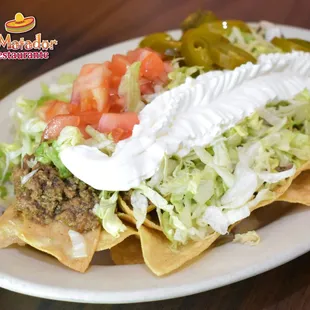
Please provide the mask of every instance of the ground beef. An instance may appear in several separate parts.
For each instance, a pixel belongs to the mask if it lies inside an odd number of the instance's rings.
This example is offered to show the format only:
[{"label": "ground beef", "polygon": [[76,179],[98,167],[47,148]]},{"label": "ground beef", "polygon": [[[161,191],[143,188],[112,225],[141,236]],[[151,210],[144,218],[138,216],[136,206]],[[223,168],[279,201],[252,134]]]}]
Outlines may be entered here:
[{"label": "ground beef", "polygon": [[[72,229],[81,233],[93,230],[99,226],[99,220],[92,212],[93,207],[99,200],[99,192],[74,177],[70,177],[66,179],[60,178],[57,170],[54,166],[38,163],[31,169],[27,164],[29,158],[25,158],[23,168],[16,168],[13,174],[13,179],[17,201],[16,206],[17,211],[27,218],[43,225],[50,223],[54,220],[62,222],[67,225]],[[21,183],[21,178],[37,168],[38,170],[23,186]]]}]

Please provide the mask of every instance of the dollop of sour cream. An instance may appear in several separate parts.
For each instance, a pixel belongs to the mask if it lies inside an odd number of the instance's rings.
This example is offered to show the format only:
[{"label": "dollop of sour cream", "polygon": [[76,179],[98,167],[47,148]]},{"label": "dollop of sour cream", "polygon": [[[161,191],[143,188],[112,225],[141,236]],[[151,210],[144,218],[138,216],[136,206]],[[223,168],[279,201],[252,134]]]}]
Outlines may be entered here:
[{"label": "dollop of sour cream", "polygon": [[115,152],[110,157],[93,147],[83,145],[66,148],[60,153],[60,157],[65,166],[78,178],[94,188],[99,190],[122,191],[137,187],[144,181],[155,174],[165,154],[169,155],[176,154],[184,157],[193,147],[204,147],[211,143],[216,138],[251,114],[271,101],[280,100],[289,100],[306,88],[310,90],[310,53],[294,52],[286,54],[272,54],[260,56],[256,64],[248,63],[230,71],[214,71],[201,75],[196,79],[188,78],[185,83],[158,96],[139,113],[140,124],[135,126],[131,137],[118,143]]}]

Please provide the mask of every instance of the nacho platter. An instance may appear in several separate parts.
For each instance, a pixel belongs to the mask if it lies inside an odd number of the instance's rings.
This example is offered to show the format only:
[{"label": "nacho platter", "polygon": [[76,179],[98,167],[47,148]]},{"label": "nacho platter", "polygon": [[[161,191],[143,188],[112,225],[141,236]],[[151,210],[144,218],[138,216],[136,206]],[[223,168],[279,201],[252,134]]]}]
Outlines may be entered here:
[{"label": "nacho platter", "polygon": [[[136,233],[133,223],[128,223],[128,226],[132,228],[133,232],[133,234],[131,236],[133,237]],[[138,241],[140,240],[136,237],[135,236],[133,240],[136,240],[131,244],[137,244],[137,239]],[[110,247],[108,246],[103,246],[103,249]],[[121,251],[122,250],[117,251],[120,253]],[[145,234],[147,237],[147,232]],[[145,227],[141,228],[144,229],[144,228]],[[153,233],[152,236],[154,236]],[[146,230],[148,229],[147,227]],[[121,246],[121,243],[120,244]],[[113,255],[112,256],[113,258]],[[182,273],[182,270],[181,271]]]}]

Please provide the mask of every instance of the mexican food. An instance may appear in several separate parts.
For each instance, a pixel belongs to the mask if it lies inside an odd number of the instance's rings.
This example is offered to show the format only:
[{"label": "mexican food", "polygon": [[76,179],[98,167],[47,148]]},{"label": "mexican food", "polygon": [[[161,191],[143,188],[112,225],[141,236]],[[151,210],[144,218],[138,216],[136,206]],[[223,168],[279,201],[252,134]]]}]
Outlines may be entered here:
[{"label": "mexican food", "polygon": [[167,274],[190,262],[257,209],[277,201],[295,202],[309,204],[306,195],[303,201],[296,193],[308,184],[310,160],[310,42],[293,38],[284,38],[279,27],[263,21],[254,27],[237,20],[219,20],[213,13],[200,11],[189,16],[182,24],[183,33],[179,40],[165,33],[152,34],[144,38],[136,49],[124,54],[116,54],[104,63],[84,64],[78,76],[64,73],[54,85],[43,85],[43,94],[37,101],[19,97],[11,113],[16,135],[13,144],[0,144],[1,199],[8,206],[0,219],[0,249],[15,243],[22,245],[26,244],[55,257],[66,266],[81,272],[86,271],[96,251],[110,250],[112,258],[116,264],[144,263],[158,276]]}]

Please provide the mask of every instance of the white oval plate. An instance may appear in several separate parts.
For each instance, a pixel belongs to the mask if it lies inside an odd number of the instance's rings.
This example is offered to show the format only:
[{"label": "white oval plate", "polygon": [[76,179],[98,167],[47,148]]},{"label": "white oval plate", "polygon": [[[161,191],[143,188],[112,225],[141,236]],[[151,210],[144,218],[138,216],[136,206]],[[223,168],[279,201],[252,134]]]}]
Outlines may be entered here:
[{"label": "white oval plate", "polygon": [[[144,265],[116,266],[111,265],[107,255],[103,253],[101,262],[106,265],[94,265],[84,274],[80,274],[64,267],[54,259],[49,256],[26,247],[11,247],[0,251],[0,287],[21,293],[46,298],[67,301],[91,303],[124,303],[160,300],[188,295],[212,289],[248,278],[276,267],[293,259],[310,250],[310,208],[300,207],[293,210],[275,222],[259,230],[262,242],[254,247],[237,244],[227,244],[209,251],[188,267],[168,276],[160,278],[153,275]],[[133,39],[93,53],[68,63],[28,83],[4,99],[0,106],[0,142],[10,138],[8,130],[9,122],[8,112],[18,95],[34,98],[39,96],[39,87],[41,82],[51,83],[62,73],[77,73],[83,64],[93,62],[102,62],[110,58],[113,53],[123,53],[137,46],[139,39]],[[285,26],[281,26],[285,34],[290,37],[298,37],[310,40],[310,31],[303,29]],[[178,35],[179,31],[172,34]]]}]

